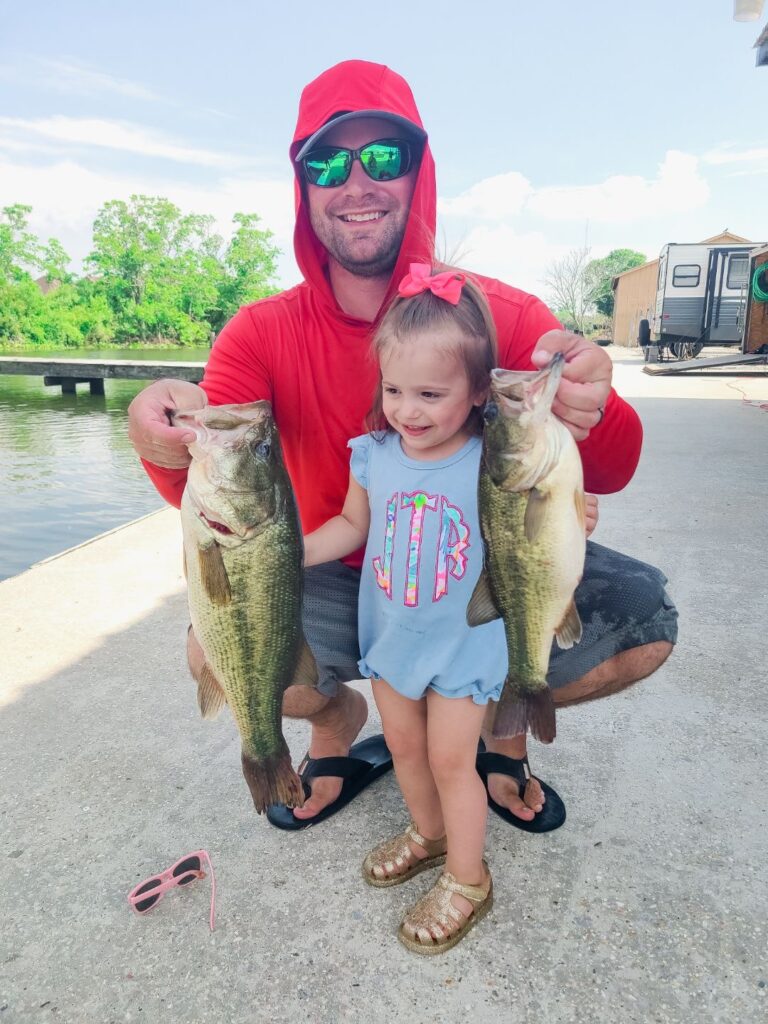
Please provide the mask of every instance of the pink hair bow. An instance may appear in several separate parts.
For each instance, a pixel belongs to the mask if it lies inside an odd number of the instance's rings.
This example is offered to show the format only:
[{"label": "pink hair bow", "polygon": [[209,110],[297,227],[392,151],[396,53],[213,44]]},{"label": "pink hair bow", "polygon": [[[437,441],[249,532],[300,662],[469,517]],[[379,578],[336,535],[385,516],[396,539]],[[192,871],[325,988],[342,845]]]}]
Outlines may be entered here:
[{"label": "pink hair bow", "polygon": [[411,297],[426,291],[431,291],[435,296],[455,305],[459,303],[465,276],[452,271],[432,274],[430,265],[421,263],[412,263],[409,268],[409,272],[398,285],[398,294],[403,297]]}]

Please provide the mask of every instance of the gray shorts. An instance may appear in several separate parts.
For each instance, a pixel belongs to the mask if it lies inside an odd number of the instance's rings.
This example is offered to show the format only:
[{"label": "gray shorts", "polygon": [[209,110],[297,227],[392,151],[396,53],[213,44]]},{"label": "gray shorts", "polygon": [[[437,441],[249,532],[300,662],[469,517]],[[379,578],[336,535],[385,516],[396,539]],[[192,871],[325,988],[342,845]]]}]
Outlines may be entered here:
[{"label": "gray shorts", "polygon": [[[623,651],[661,640],[675,644],[677,636],[677,610],[665,591],[666,577],[654,567],[588,540],[584,576],[576,591],[576,602],[583,626],[582,641],[569,650],[562,650],[553,643],[548,679],[551,688],[556,689],[580,678],[599,664]],[[325,694],[334,695],[339,682],[360,678],[358,667],[357,606],[359,573],[339,561],[307,568],[304,575],[303,621],[305,634],[320,668],[318,689]]]}]

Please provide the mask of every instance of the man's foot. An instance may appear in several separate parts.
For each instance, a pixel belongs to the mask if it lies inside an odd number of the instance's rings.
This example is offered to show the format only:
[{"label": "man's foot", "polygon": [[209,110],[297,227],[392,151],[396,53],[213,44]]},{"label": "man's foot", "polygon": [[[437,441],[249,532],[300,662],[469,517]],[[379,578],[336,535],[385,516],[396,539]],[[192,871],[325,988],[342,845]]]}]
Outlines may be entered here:
[{"label": "man's foot", "polygon": [[[320,712],[311,718],[312,732],[309,754],[310,758],[347,757],[352,744],[365,724],[368,716],[368,707],[366,699],[361,693],[341,684],[338,695]],[[306,820],[314,817],[327,806],[337,800],[341,792],[343,779],[337,776],[317,777],[311,781],[311,795],[301,808],[295,808],[293,814],[297,819]]]},{"label": "man's foot", "polygon": [[[489,771],[487,778],[487,789],[492,800],[501,807],[506,808],[516,817],[524,821],[532,821],[537,813],[543,809],[546,798],[538,779],[530,776],[521,793],[521,784],[511,776]],[[486,738],[486,750],[490,753],[496,753],[518,760],[526,757],[526,739],[524,735],[506,740]]]},{"label": "man's foot", "polygon": [[[566,819],[566,811],[562,800],[555,790],[544,782],[532,778],[526,755],[517,757],[486,750],[482,744],[477,756],[477,770],[488,792],[488,807],[506,822],[524,831],[541,834],[562,827]],[[516,741],[494,741],[494,746],[504,744],[507,750],[507,744]]]},{"label": "man's foot", "polygon": [[506,808],[514,815],[524,821],[532,821],[537,813],[544,809],[545,797],[539,781],[532,776],[528,781],[522,798],[519,791],[520,787],[513,778],[496,773],[491,773],[488,777],[488,792],[492,799],[499,805]]}]

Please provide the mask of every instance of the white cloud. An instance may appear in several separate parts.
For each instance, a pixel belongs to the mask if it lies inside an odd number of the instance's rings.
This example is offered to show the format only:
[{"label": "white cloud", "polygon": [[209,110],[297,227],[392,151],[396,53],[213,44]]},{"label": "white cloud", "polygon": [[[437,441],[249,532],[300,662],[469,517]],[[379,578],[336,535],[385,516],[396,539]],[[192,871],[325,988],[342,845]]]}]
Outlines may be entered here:
[{"label": "white cloud", "polygon": [[234,168],[244,166],[247,161],[229,154],[181,145],[150,129],[132,123],[90,118],[73,118],[62,116],[53,116],[35,120],[7,117],[0,117],[0,129],[5,129],[7,137],[18,144],[30,136],[54,140],[60,144],[100,147],[139,154],[148,157],[157,157],[199,166]]},{"label": "white cloud", "polygon": [[705,205],[710,196],[709,186],[698,170],[698,161],[695,156],[677,151],[668,151],[660,166],[657,178],[651,180],[638,176],[616,175],[596,185],[547,188],[539,190],[529,203],[529,210],[548,219],[567,221],[584,221],[627,224],[693,209]]},{"label": "white cloud", "polygon": [[709,185],[699,173],[697,156],[670,150],[660,165],[657,177],[651,180],[638,175],[616,175],[596,184],[583,186],[571,185],[536,188],[521,174],[513,172],[481,180],[457,197],[440,200],[439,211],[447,217],[472,217],[496,222],[523,213],[565,222],[624,223],[640,222],[648,218],[694,209],[703,206],[710,197]]},{"label": "white cloud", "polygon": [[529,181],[520,172],[509,172],[482,180],[458,196],[451,199],[439,199],[438,204],[438,213],[448,216],[467,216],[493,220],[518,214],[524,208],[526,201],[534,191]]},{"label": "white cloud", "polygon": [[101,72],[74,61],[63,59],[40,59],[40,65],[51,72],[47,77],[47,85],[61,91],[85,94],[102,94],[106,92],[116,93],[130,98],[157,101],[161,98],[141,84]]},{"label": "white cloud", "polygon": [[509,224],[490,225],[482,224],[472,228],[459,240],[453,242],[457,252],[456,262],[477,273],[500,279],[524,290],[543,297],[542,279],[547,266],[564,255],[571,247],[565,244],[553,243],[544,233],[536,231],[519,232]]},{"label": "white cloud", "polygon": [[760,160],[764,161],[768,161],[768,148],[761,147],[742,150],[738,150],[725,146],[721,146],[707,152],[703,158],[704,162],[715,165],[735,163],[740,163]]}]

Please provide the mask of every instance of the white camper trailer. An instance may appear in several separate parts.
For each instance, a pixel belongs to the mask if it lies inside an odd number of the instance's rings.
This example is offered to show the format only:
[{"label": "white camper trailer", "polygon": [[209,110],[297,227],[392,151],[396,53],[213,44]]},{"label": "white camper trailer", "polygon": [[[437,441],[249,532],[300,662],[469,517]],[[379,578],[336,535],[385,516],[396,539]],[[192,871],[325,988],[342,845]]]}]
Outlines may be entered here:
[{"label": "white camper trailer", "polygon": [[640,344],[658,344],[660,352],[666,347],[676,359],[693,358],[704,346],[738,344],[742,341],[749,280],[749,253],[756,245],[720,244],[686,244],[668,243],[660,253],[655,311],[651,323],[640,321]]}]

